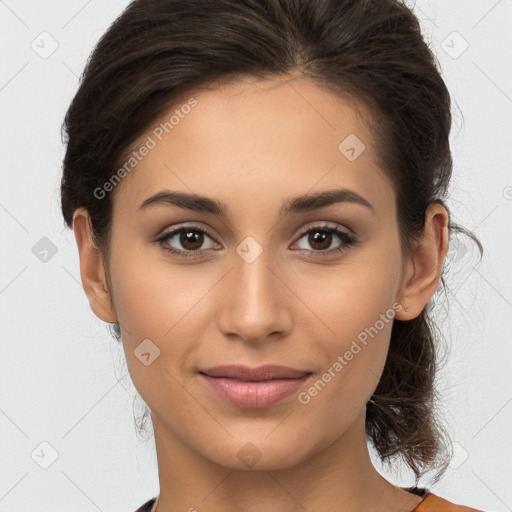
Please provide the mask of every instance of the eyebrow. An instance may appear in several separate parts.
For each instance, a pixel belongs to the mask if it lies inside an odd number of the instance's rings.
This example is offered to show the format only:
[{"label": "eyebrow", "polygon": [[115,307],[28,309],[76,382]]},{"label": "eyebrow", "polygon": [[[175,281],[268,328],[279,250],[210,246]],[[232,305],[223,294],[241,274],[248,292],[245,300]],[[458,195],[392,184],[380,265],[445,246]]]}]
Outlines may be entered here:
[{"label": "eyebrow", "polygon": [[[280,216],[290,213],[298,213],[310,211],[338,203],[352,203],[361,205],[367,208],[376,214],[375,208],[365,198],[353,191],[345,188],[341,188],[313,193],[308,194],[289,199],[282,206],[279,212]],[[144,210],[152,206],[167,204],[190,210],[224,216],[228,213],[229,209],[225,204],[216,200],[200,195],[167,190],[164,190],[144,200],[138,210]]]}]

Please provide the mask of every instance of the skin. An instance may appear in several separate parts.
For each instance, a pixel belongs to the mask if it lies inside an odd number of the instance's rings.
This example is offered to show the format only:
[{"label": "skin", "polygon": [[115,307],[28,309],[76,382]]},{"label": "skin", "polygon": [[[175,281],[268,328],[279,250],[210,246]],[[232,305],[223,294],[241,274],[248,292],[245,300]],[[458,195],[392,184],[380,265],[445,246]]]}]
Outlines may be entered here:
[{"label": "skin", "polygon": [[[301,404],[295,394],[265,409],[242,409],[221,400],[205,386],[196,369],[224,364],[279,364],[313,372],[314,382],[350,348],[352,341],[397,302],[403,307],[394,318],[410,321],[420,313],[436,291],[448,245],[448,212],[440,204],[430,204],[425,216],[425,233],[408,256],[400,249],[394,188],[379,166],[369,125],[370,115],[363,107],[350,104],[304,78],[289,80],[246,80],[189,94],[199,102],[115,189],[110,262],[104,264],[99,249],[92,243],[87,210],[75,210],[74,231],[79,251],[82,282],[93,312],[105,322],[120,322],[128,367],[135,386],[151,410],[157,452],[160,484],[157,512],[185,511],[236,512],[355,511],[411,511],[422,499],[385,480],[371,464],[365,436],[365,406],[382,375],[393,322],[388,322],[308,404]],[[374,211],[356,203],[342,202],[307,212],[278,215],[282,203],[294,196],[342,187],[355,191],[373,205]],[[229,208],[225,217],[164,204],[139,210],[144,199],[165,189],[204,195],[222,202]],[[326,257],[318,253],[346,243],[334,234],[322,247],[300,229],[327,225],[354,232],[358,242]],[[158,236],[184,223],[209,230],[195,245],[177,236],[157,243]],[[351,162],[337,147],[351,133],[365,143],[366,150]],[[148,367],[133,354],[143,339],[150,339],[161,352]],[[261,245],[263,252],[249,264],[235,250],[248,235]],[[250,442],[261,457],[250,469],[236,454]],[[181,251],[200,249],[201,256],[181,257],[165,251],[169,245]]]}]

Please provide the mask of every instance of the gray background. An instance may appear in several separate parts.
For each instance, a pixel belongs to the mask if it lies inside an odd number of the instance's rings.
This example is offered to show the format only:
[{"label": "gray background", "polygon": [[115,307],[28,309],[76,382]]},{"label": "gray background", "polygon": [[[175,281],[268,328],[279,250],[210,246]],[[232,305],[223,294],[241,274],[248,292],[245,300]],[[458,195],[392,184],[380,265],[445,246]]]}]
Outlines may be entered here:
[{"label": "gray background", "polygon": [[[78,255],[72,231],[65,229],[59,208],[59,187],[63,147],[59,133],[62,121],[91,48],[128,2],[120,0],[24,0],[0,0],[0,78],[1,146],[0,227],[2,232],[0,278],[0,317],[2,349],[0,363],[0,511],[131,511],[159,490],[153,439],[146,446],[135,438],[132,404],[134,389],[127,377],[123,354],[109,334],[106,325],[94,316],[81,286]],[[510,162],[512,99],[512,0],[418,0],[414,7],[452,95],[454,122],[451,139],[454,161],[454,174],[449,202],[454,220],[475,231],[487,252],[479,266],[475,247],[464,238],[454,241],[449,256],[449,321],[441,323],[449,348],[449,358],[440,375],[439,388],[442,411],[455,444],[455,458],[444,479],[431,490],[449,500],[490,511],[512,510],[511,462],[512,402],[512,346],[508,321],[512,314],[511,234],[512,230],[512,175]],[[391,474],[380,468],[388,479],[403,485],[413,482],[407,472]]]}]

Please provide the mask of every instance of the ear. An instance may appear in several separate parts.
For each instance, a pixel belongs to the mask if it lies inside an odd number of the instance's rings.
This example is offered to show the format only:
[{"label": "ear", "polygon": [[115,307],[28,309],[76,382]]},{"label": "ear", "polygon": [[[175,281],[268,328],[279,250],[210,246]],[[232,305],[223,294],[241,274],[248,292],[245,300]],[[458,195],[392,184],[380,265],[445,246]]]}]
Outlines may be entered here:
[{"label": "ear", "polygon": [[445,207],[437,203],[430,203],[426,211],[424,233],[414,246],[412,254],[406,264],[401,286],[397,300],[404,307],[394,315],[399,320],[410,320],[417,317],[428,303],[438,287],[440,281],[444,260],[448,249],[449,231],[448,233],[449,214]]},{"label": "ear", "polygon": [[93,242],[89,212],[84,208],[78,208],[73,215],[73,226],[76,242],[78,247],[80,263],[80,269],[82,284],[89,301],[90,306],[95,315],[102,320],[110,323],[118,321],[111,300],[105,270],[100,250]]}]

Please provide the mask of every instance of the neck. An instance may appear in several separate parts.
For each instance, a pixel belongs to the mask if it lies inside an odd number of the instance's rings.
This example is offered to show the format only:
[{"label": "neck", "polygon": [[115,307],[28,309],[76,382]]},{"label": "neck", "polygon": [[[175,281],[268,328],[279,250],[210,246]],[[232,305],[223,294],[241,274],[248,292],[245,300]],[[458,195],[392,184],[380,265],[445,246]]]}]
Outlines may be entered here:
[{"label": "neck", "polygon": [[384,479],[373,466],[367,447],[363,412],[343,435],[327,446],[299,462],[288,467],[243,470],[222,466],[204,457],[185,444],[153,416],[160,484],[160,495],[152,512],[196,511],[221,512],[297,512],[322,510],[327,511],[371,510],[377,512],[398,509],[409,512],[421,501],[420,497],[408,493]]}]

